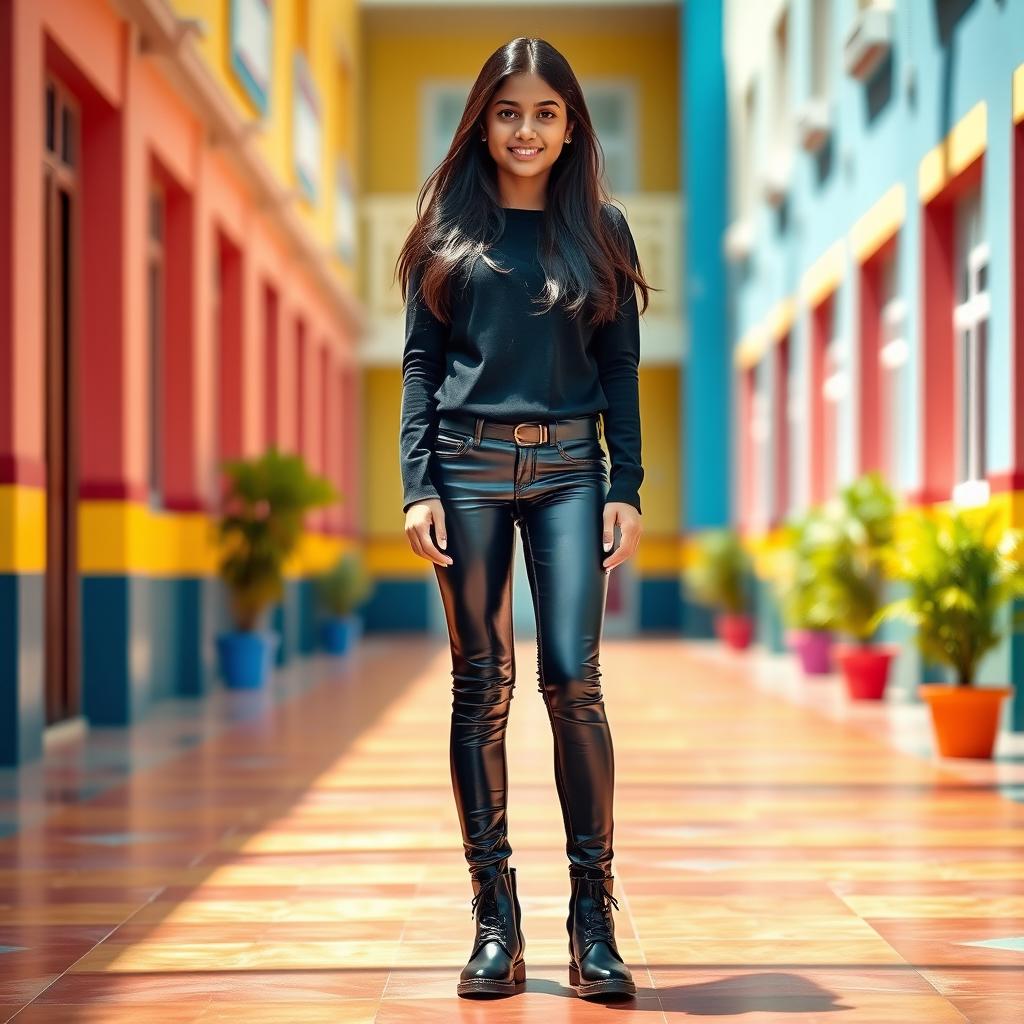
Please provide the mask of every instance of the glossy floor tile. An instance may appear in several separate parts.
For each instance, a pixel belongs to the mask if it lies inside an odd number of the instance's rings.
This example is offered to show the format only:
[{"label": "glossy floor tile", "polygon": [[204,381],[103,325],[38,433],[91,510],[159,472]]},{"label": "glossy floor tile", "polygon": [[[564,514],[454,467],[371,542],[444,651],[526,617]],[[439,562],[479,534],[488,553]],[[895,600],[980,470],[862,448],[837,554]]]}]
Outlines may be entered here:
[{"label": "glossy floor tile", "polygon": [[1024,783],[1015,737],[1003,738],[996,762],[943,763],[932,756],[924,707],[898,703],[851,706],[836,679],[804,681],[791,659],[660,638],[604,643],[602,675],[616,752],[615,861],[618,941],[639,985],[636,999],[606,1005],[581,1001],[567,985],[565,840],[554,781],[550,729],[536,682],[533,638],[516,647],[520,674],[508,736],[510,837],[524,911],[528,984],[523,994],[501,1000],[460,1000],[453,991],[473,936],[469,883],[449,775],[450,660],[446,644],[416,638],[365,638],[355,655],[341,663],[318,658],[280,673],[266,693],[219,693],[208,701],[172,702],[133,731],[100,730],[49,753],[45,763],[0,777],[0,1021],[113,1024],[424,1022],[619,1021],[815,1022],[1000,1024],[1024,1019],[1024,807],[1013,791]]}]

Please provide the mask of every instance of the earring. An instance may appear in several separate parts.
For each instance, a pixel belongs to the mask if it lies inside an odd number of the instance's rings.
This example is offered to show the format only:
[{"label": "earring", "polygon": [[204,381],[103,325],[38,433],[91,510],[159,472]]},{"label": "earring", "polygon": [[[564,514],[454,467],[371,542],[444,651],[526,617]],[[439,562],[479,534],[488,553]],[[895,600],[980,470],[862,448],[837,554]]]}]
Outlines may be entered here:
[{"label": "earring", "polygon": [[571,143],[571,137],[567,136],[565,139],[565,143]]}]

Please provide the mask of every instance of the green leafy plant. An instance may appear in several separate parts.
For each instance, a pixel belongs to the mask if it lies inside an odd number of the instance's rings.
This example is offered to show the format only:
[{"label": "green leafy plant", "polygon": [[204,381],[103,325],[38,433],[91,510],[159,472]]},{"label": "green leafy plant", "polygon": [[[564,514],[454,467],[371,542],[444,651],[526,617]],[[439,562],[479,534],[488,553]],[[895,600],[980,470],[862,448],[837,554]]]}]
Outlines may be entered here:
[{"label": "green leafy plant", "polygon": [[783,525],[779,539],[779,545],[772,558],[770,578],[784,624],[792,629],[827,630],[835,628],[834,610],[822,598],[820,583],[821,575],[814,558],[815,547],[831,537],[820,506],[813,506],[800,517],[792,518]]},{"label": "green leafy plant", "polygon": [[696,539],[693,562],[683,570],[684,582],[699,602],[736,614],[744,613],[748,604],[745,581],[751,566],[751,559],[743,547],[741,539],[733,527],[703,531]]},{"label": "green leafy plant", "polygon": [[869,643],[877,628],[876,614],[884,601],[896,512],[896,498],[878,473],[871,472],[862,476],[841,490],[838,497],[824,506],[822,515],[815,525],[815,540],[809,550],[810,563],[816,576],[815,595],[821,618],[862,644]]},{"label": "green leafy plant", "polygon": [[910,592],[879,610],[878,619],[901,618],[915,625],[917,646],[928,660],[954,668],[958,686],[973,685],[980,660],[1002,639],[997,626],[997,616],[1004,603],[1024,596],[1024,530],[1000,528],[998,509],[963,510],[952,512],[941,510],[917,510],[901,533],[894,559],[897,577],[906,583]]},{"label": "green leafy plant", "polygon": [[301,538],[305,514],[313,507],[330,504],[340,497],[328,479],[311,473],[300,456],[280,452],[272,447],[259,457],[225,460],[222,465],[229,481],[222,514],[217,523],[218,538],[225,546],[218,570],[229,590],[232,615],[238,630],[253,631],[263,610],[283,597],[283,566]]},{"label": "green leafy plant", "polygon": [[354,551],[348,551],[327,571],[317,578],[317,593],[322,606],[331,614],[337,616],[347,616],[366,599],[373,590],[373,584],[365,569],[360,555]]}]

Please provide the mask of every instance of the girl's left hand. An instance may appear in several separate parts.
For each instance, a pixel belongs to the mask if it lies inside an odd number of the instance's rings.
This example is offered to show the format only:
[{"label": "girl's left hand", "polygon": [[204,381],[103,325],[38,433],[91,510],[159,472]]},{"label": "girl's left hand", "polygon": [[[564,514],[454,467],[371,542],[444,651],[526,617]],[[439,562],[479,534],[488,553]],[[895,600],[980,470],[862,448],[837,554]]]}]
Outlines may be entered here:
[{"label": "girl's left hand", "polygon": [[610,549],[614,541],[614,527],[617,521],[621,531],[621,540],[618,548],[604,560],[603,566],[606,573],[632,556],[636,551],[643,529],[640,512],[632,505],[624,502],[609,502],[604,505],[603,518],[603,543],[605,552]]}]

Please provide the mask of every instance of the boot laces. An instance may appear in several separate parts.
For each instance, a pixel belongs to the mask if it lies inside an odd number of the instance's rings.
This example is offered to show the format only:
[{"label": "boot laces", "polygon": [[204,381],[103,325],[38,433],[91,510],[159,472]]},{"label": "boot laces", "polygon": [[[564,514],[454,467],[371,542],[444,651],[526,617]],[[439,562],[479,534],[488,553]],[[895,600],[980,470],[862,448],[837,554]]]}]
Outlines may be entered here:
[{"label": "boot laces", "polygon": [[[471,916],[476,917],[481,937],[485,936],[500,940],[504,938],[507,926],[507,921],[504,914],[498,908],[497,900],[493,897],[495,884],[500,880],[500,875],[496,875],[483,884],[473,898],[471,904]],[[492,898],[484,900],[485,893]]]},{"label": "boot laces", "polygon": [[615,906],[616,911],[620,909],[616,897],[605,888],[605,879],[583,878],[582,880],[593,900],[588,909],[584,923],[584,940],[586,944],[601,938],[612,945],[614,941],[610,904]]}]

